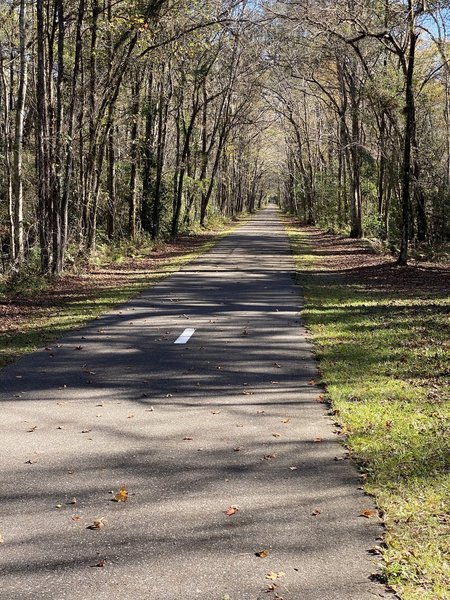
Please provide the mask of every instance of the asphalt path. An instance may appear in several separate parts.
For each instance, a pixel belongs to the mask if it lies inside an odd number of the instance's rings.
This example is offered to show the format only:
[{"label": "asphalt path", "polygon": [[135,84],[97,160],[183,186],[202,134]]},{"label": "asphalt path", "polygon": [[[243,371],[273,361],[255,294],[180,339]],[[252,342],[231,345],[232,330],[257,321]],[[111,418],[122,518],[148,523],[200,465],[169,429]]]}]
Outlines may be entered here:
[{"label": "asphalt path", "polygon": [[[294,267],[286,234],[274,208],[270,206],[199,258],[127,304],[70,333],[50,347],[28,355],[0,372],[1,423],[0,481],[0,599],[21,599],[242,600],[363,600],[386,596],[383,588],[370,577],[377,571],[376,558],[369,553],[381,532],[377,517],[365,518],[360,513],[374,507],[360,487],[357,469],[346,457],[321,398],[316,365],[307,334],[300,321],[301,295],[293,280]],[[127,489],[128,501],[113,501],[122,485]],[[188,328],[185,335],[186,343],[174,343]],[[100,520],[99,529],[87,528]]]}]

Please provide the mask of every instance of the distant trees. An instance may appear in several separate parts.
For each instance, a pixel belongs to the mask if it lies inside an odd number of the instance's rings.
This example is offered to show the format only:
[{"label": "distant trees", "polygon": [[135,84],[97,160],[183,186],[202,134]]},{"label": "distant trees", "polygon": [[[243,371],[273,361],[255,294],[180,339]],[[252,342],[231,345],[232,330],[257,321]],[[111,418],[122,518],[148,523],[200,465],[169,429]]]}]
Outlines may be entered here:
[{"label": "distant trees", "polygon": [[243,180],[242,199],[231,198],[228,183],[231,167],[225,156],[230,153],[231,131],[242,131],[258,91],[259,60],[248,24],[253,9],[242,2],[211,0],[201,4],[158,0],[139,2],[128,0],[10,0],[0,7],[0,231],[3,254],[18,268],[37,247],[41,272],[59,274],[63,269],[68,247],[72,256],[91,254],[99,237],[104,240],[172,237],[197,223],[205,226],[212,200],[215,212],[233,214],[238,203],[242,210],[255,206],[253,198],[261,173],[252,165]]},{"label": "distant trees", "polygon": [[19,268],[38,253],[42,273],[61,274],[68,251],[73,260],[91,254],[98,243],[166,238],[207,223],[214,214],[233,215],[242,210],[253,210],[267,197],[275,197],[307,223],[347,231],[352,237],[377,236],[398,252],[399,263],[406,263],[409,243],[430,245],[447,242],[450,235],[450,59],[447,30],[450,2],[342,0],[279,1],[217,0],[189,3],[182,0],[8,0],[0,4],[0,238],[4,268]]},{"label": "distant trees", "polygon": [[[349,227],[350,236],[360,237],[364,234],[380,237],[398,250],[398,263],[406,264],[409,243],[439,243],[449,239],[449,190],[442,185],[448,174],[448,64],[445,26],[450,3],[390,0],[375,3],[364,0],[344,0],[331,3],[318,0],[306,3],[277,2],[268,8],[278,24],[278,37],[274,49],[277,96],[288,136],[284,203],[310,221],[332,228]],[[280,80],[289,97],[288,107],[285,94],[280,98]],[[430,160],[433,164],[434,180],[429,177]],[[430,154],[430,147],[434,148],[434,160]]]}]

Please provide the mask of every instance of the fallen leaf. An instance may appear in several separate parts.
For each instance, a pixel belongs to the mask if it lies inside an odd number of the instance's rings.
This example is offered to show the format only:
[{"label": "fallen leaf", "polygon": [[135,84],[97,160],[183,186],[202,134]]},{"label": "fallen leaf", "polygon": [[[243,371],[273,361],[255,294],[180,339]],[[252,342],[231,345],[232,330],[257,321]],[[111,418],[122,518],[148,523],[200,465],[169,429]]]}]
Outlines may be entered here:
[{"label": "fallen leaf", "polygon": [[242,447],[235,447],[234,450],[234,452],[238,452],[241,451]]},{"label": "fallen leaf", "polygon": [[87,527],[87,529],[96,530],[104,527],[106,523],[106,521],[104,517],[103,517],[96,519],[92,524]]},{"label": "fallen leaf", "polygon": [[77,345],[75,349],[78,350],[80,350],[84,347],[80,345],[78,347]]},{"label": "fallen leaf", "polygon": [[239,507],[235,505],[232,505],[228,507],[225,513],[227,516],[231,516],[235,514],[239,511]]},{"label": "fallen leaf", "polygon": [[30,459],[26,461],[25,460],[25,464],[34,464],[37,462],[35,461],[34,461]]},{"label": "fallen leaf", "polygon": [[266,412],[263,410],[259,410],[258,409],[257,414],[263,414]]},{"label": "fallen leaf", "polygon": [[313,379],[312,379],[308,381],[308,385],[312,385],[311,386],[316,384],[316,381]]},{"label": "fallen leaf", "polygon": [[81,516],[79,515],[72,515],[71,519],[74,521],[79,521],[81,518]]},{"label": "fallen leaf", "polygon": [[126,417],[129,419],[135,418],[133,417],[136,415],[133,414],[131,414]]},{"label": "fallen leaf", "polygon": [[183,438],[183,441],[192,441],[193,439],[194,438],[190,437],[187,436]]},{"label": "fallen leaf", "polygon": [[72,505],[77,504],[77,501],[76,497],[73,497],[71,501],[68,503]]},{"label": "fallen leaf", "polygon": [[59,504],[55,505],[55,508],[59,509],[62,508],[62,504]]},{"label": "fallen leaf", "polygon": [[38,428],[38,426],[36,425],[32,427],[27,431],[30,432],[35,432]]},{"label": "fallen leaf", "polygon": [[105,566],[106,562],[106,560],[102,559],[99,562],[91,566],[94,567],[103,568]]},{"label": "fallen leaf", "polygon": [[275,366],[277,368],[281,368],[281,365],[279,363],[275,362],[274,364],[273,362],[273,366]]},{"label": "fallen leaf", "polygon": [[264,454],[264,459],[267,460],[271,460],[276,458],[276,455],[274,454],[266,454],[265,456]]},{"label": "fallen leaf", "polygon": [[311,514],[312,516],[316,516],[320,514],[321,514],[321,509],[315,509]]},{"label": "fallen leaf", "polygon": [[119,491],[115,496],[114,498],[116,502],[126,502],[128,499],[128,492],[124,486],[122,486]]},{"label": "fallen leaf", "polygon": [[266,549],[256,552],[255,553],[256,556],[262,558],[266,558],[269,554],[269,550],[267,549]]},{"label": "fallen leaf", "polygon": [[299,469],[295,466],[291,466],[288,468],[292,471]]},{"label": "fallen leaf", "polygon": [[211,411],[211,414],[220,414],[221,412],[221,410],[215,410]]},{"label": "fallen leaf", "polygon": [[276,432],[271,435],[276,438],[277,438],[281,437],[281,434]]},{"label": "fallen leaf", "polygon": [[286,424],[290,422],[290,418],[287,418],[280,421],[285,424]]},{"label": "fallen leaf", "polygon": [[369,509],[365,509],[363,510],[362,510],[359,516],[361,516],[366,518],[370,518],[375,516],[379,513],[378,512],[377,510]]},{"label": "fallen leaf", "polygon": [[61,425],[56,428],[59,430],[65,429],[64,428],[64,426],[61,426]]},{"label": "fallen leaf", "polygon": [[265,577],[267,579],[271,580],[275,580],[284,576],[285,576],[285,573],[283,572],[276,572],[270,571],[272,572],[267,573]]},{"label": "fallen leaf", "polygon": [[323,441],[323,439],[319,437],[317,437],[313,439],[314,444],[315,443],[319,443]]},{"label": "fallen leaf", "polygon": [[92,431],[90,428],[85,428],[87,429],[84,429],[80,432],[83,433],[88,433]]}]

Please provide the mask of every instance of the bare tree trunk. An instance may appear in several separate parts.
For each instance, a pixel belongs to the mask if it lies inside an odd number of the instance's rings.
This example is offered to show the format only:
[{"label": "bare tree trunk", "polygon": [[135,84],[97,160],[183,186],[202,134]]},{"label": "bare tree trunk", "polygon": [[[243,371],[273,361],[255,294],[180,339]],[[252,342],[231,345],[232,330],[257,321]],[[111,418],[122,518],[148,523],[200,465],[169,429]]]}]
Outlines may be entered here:
[{"label": "bare tree trunk", "polygon": [[140,81],[139,73],[135,71],[131,85],[131,93],[132,97],[131,104],[131,121],[130,142],[131,146],[130,151],[130,169],[129,192],[129,197],[128,202],[129,206],[128,227],[130,239],[136,238],[136,216],[137,208],[136,204],[137,196],[136,190],[137,180],[138,139],[140,100]]},{"label": "bare tree trunk", "polygon": [[13,169],[12,184],[13,194],[14,250],[15,260],[18,265],[22,264],[24,260],[24,240],[23,217],[23,177],[22,172],[23,150],[23,138],[25,105],[27,86],[26,38],[26,5],[25,0],[20,0],[19,19],[19,54],[20,58],[19,79],[18,91],[16,104],[15,129],[13,152],[14,157],[13,162]]},{"label": "bare tree trunk", "polygon": [[116,197],[116,168],[115,164],[116,158],[114,132],[114,109],[110,105],[108,112],[109,129],[107,145],[107,183],[108,199],[107,222],[107,236],[110,241],[114,238],[115,230]]},{"label": "bare tree trunk", "polygon": [[413,82],[415,63],[415,53],[418,36],[415,30],[415,21],[414,8],[412,0],[408,0],[408,24],[409,46],[408,59],[405,71],[405,123],[403,157],[402,197],[401,232],[401,243],[399,256],[397,261],[399,265],[407,265],[408,253],[410,222],[411,184],[412,180],[412,146],[415,135],[416,122],[415,119],[415,104]]},{"label": "bare tree trunk", "polygon": [[37,188],[39,217],[38,222],[39,231],[41,272],[48,273],[49,267],[49,197],[48,183],[49,184],[48,134],[46,100],[46,81],[45,68],[46,64],[45,47],[45,29],[43,4],[44,0],[36,0],[36,29],[37,51],[37,72],[36,89],[37,111],[36,142],[37,156]]},{"label": "bare tree trunk", "polygon": [[9,232],[9,258],[15,261],[15,252],[14,213],[12,179],[12,172],[13,168],[12,161],[12,153],[10,113],[10,87],[12,84],[11,79],[7,74],[2,49],[0,46],[0,77],[1,84],[0,113],[2,116],[1,128],[2,126],[3,150],[5,170],[5,184],[8,210]]}]

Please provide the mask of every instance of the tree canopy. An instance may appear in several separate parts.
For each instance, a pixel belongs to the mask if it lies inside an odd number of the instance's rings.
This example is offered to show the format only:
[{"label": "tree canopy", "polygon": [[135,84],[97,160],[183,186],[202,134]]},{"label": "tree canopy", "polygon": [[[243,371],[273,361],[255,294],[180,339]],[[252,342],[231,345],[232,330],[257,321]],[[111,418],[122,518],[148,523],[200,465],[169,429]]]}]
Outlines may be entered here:
[{"label": "tree canopy", "polygon": [[123,239],[139,241],[164,239],[206,224],[216,215],[232,216],[245,210],[252,211],[270,198],[308,224],[348,233],[353,237],[371,236],[381,239],[405,265],[410,245],[428,248],[447,243],[450,236],[450,134],[448,2],[348,0],[273,1],[259,2],[220,0],[187,3],[182,0],[8,0],[0,8],[0,232],[4,270],[20,267],[37,256],[41,273],[61,274],[69,254],[74,260],[91,254],[98,240],[111,244]]}]

